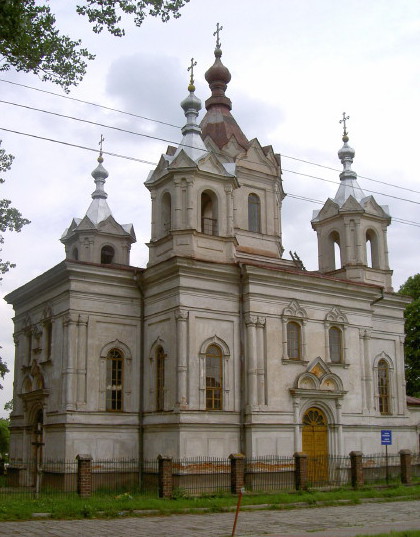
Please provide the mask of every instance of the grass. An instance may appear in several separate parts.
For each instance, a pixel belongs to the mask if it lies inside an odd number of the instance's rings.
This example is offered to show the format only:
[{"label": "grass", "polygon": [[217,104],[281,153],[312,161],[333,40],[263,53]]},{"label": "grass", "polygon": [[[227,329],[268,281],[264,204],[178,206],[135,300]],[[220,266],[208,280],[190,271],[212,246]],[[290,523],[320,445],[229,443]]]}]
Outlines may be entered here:
[{"label": "grass", "polygon": [[[104,493],[95,495],[90,498],[80,498],[75,494],[46,494],[37,499],[11,494],[1,497],[0,506],[0,520],[20,520],[31,519],[34,513],[48,513],[50,518],[61,519],[92,518],[113,518],[123,516],[138,516],[142,514],[148,514],[152,511],[158,514],[186,513],[198,510],[205,510],[211,512],[224,512],[235,508],[237,501],[237,497],[227,494],[212,495],[197,497],[187,497],[183,494],[178,494],[176,499],[159,499],[138,494],[124,493],[120,494]],[[356,504],[368,498],[381,500],[410,499],[420,499],[420,484],[409,487],[400,485],[386,488],[364,488],[359,490],[343,489],[325,492],[321,491],[297,492],[270,494],[259,494],[249,493],[244,495],[242,501],[242,508],[251,505],[260,505],[266,509],[276,509],[295,508],[297,504],[308,506],[325,505],[334,505],[345,501]]]},{"label": "grass", "polygon": [[406,531],[391,531],[391,533],[378,533],[374,535],[356,535],[356,537],[420,537],[420,530],[408,530]]}]

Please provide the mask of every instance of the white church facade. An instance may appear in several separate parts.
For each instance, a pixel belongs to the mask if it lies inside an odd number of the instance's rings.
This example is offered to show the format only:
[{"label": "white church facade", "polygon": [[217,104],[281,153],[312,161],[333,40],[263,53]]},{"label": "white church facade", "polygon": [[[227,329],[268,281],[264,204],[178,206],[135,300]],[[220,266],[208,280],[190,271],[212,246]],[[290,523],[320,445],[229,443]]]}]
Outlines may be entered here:
[{"label": "white church facade", "polygon": [[34,435],[42,436],[43,458],[72,460],[77,454],[90,454],[94,459],[119,458],[153,459],[160,453],[178,458],[200,456],[224,457],[239,452],[251,457],[297,453],[342,455],[356,449],[368,454],[380,451],[380,430],[393,430],[393,449],[419,450],[420,418],[407,408],[404,371],[404,308],[409,300],[393,292],[386,235],[391,219],[387,209],[362,192],[351,166],[354,156],[344,125],[343,147],[338,153],[343,166],[338,193],[313,215],[312,225],[318,237],[319,271],[306,271],[298,259],[283,258],[281,214],[284,197],[280,156],[254,139],[248,140],[231,114],[231,103],[225,92],[231,74],[221,61],[222,50],[217,44],[214,64],[205,74],[211,90],[202,124],[196,122],[201,106],[191,78],[188,97],[181,104],[187,119],[179,147],[169,147],[145,182],[152,200],[151,235],[147,268],[130,266],[130,246],[136,240],[133,225],[120,225],[111,214],[105,191],[106,172],[101,154],[93,174],[96,187],[85,217],[73,220],[62,236],[66,260],[5,297],[14,308],[16,355],[10,454],[15,461],[32,458]]}]

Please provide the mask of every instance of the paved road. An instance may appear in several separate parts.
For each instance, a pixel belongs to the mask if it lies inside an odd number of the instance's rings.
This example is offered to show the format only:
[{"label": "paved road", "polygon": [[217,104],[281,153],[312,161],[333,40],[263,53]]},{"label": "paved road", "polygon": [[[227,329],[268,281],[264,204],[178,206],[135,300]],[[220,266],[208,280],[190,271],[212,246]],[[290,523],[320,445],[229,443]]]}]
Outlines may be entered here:
[{"label": "paved road", "polygon": [[[360,534],[374,534],[396,530],[420,529],[420,501],[386,503],[371,503],[333,507],[305,508],[283,511],[242,511],[239,516],[235,537],[309,537],[314,535],[321,537],[350,537]],[[232,532],[234,513],[208,514],[157,516],[130,518],[123,518],[115,520],[77,520],[69,521],[35,520],[20,522],[0,522],[0,536],[17,537],[149,537],[153,536],[166,537],[230,537]]]}]

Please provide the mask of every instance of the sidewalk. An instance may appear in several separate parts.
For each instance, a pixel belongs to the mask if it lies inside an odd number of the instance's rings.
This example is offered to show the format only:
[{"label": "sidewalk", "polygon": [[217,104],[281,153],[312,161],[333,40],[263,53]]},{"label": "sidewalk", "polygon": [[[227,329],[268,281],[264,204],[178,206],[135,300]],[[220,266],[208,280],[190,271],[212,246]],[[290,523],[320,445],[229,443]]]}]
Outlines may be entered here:
[{"label": "sidewalk", "polygon": [[[373,535],[384,532],[413,529],[420,529],[420,501],[372,503],[331,507],[319,507],[277,511],[246,511],[240,512],[235,537],[308,537],[312,535],[323,537],[351,537],[361,534]],[[15,537],[158,537],[227,537],[231,536],[235,513],[210,514],[156,516],[107,520],[102,519],[61,521],[51,520],[35,520],[19,522],[0,522],[0,536]]]}]

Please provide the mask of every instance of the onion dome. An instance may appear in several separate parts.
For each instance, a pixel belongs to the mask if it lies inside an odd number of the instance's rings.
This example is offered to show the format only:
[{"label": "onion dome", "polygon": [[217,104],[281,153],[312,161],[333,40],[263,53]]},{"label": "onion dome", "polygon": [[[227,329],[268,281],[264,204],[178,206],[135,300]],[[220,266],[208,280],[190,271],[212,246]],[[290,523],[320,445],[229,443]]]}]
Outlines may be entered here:
[{"label": "onion dome", "polygon": [[345,121],[350,118],[343,113],[343,119],[339,122],[344,124],[344,130],[342,138],[343,144],[342,148],[338,152],[338,156],[343,166],[343,170],[340,174],[340,185],[334,200],[337,203],[342,206],[349,197],[353,196],[358,202],[365,198],[365,194],[357,183],[357,173],[351,169],[352,162],[355,156],[355,150],[347,144],[349,139]]},{"label": "onion dome", "polygon": [[212,96],[208,99],[207,99],[205,104],[207,111],[211,105],[219,104],[227,106],[231,111],[232,107],[231,100],[225,96],[225,93],[227,86],[231,79],[230,71],[224,66],[221,60],[222,52],[221,48],[216,46],[214,53],[215,57],[215,63],[206,71],[205,76],[206,81],[207,81],[212,92]]},{"label": "onion dome", "polygon": [[201,128],[196,122],[199,112],[202,108],[201,101],[194,93],[195,89],[193,74],[193,69],[196,63],[192,57],[190,69],[191,71],[191,76],[188,88],[189,94],[181,103],[181,107],[183,108],[187,121],[182,130],[183,137],[174,157],[178,155],[182,149],[190,158],[196,162],[206,154],[207,150],[201,136]]},{"label": "onion dome", "polygon": [[96,224],[104,220],[109,216],[112,215],[111,211],[106,200],[108,196],[104,189],[104,185],[107,177],[109,176],[108,171],[104,168],[102,164],[104,160],[102,156],[102,151],[98,158],[98,165],[91,174],[96,185],[96,189],[92,194],[92,201],[88,209],[86,214],[93,223]]},{"label": "onion dome", "polygon": [[246,150],[249,148],[249,142],[234,118],[231,114],[232,105],[231,100],[224,94],[231,79],[231,75],[229,71],[223,64],[221,60],[222,53],[221,46],[219,39],[219,32],[222,28],[218,24],[217,29],[214,35],[217,35],[216,47],[214,52],[215,58],[214,64],[205,72],[205,77],[211,90],[211,96],[206,100],[205,105],[207,112],[202,121],[201,126],[203,139],[209,136],[221,150],[233,136],[239,145]]}]

